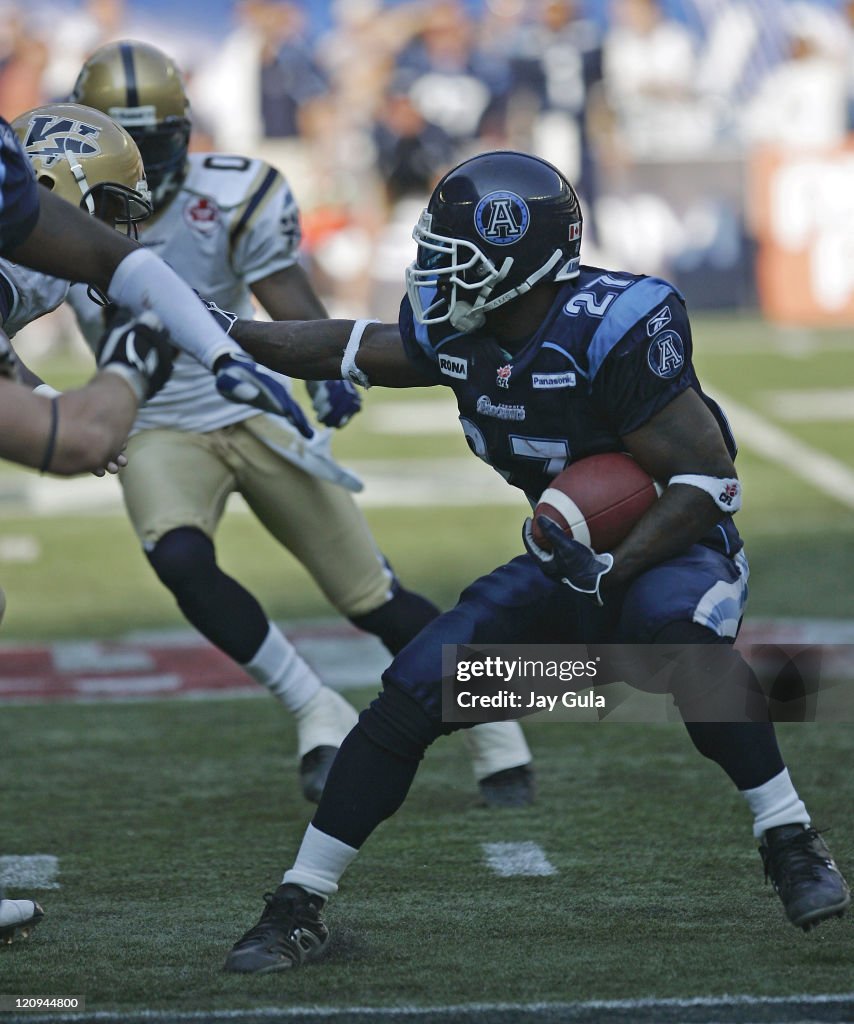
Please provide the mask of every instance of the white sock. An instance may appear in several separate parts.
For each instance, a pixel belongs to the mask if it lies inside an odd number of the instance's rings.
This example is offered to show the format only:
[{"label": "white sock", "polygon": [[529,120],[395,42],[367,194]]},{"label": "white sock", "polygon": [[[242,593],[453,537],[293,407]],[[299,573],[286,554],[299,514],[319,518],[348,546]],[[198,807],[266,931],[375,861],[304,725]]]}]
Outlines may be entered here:
[{"label": "white sock", "polygon": [[0,927],[7,927],[16,926],[29,921],[35,916],[37,904],[33,900],[25,899],[10,899],[0,898]]},{"label": "white sock", "polygon": [[299,655],[293,646],[275,625],[271,623],[267,635],[252,660],[243,666],[249,675],[264,685],[292,712],[296,712],[308,702],[321,688],[320,679]]},{"label": "white sock", "polygon": [[317,692],[295,713],[298,744],[297,756],[299,760],[310,751],[321,746],[339,747],[346,736],[358,722],[358,714],[351,704],[341,695],[327,686],[321,685]]},{"label": "white sock", "polygon": [[532,755],[518,722],[506,722],[484,723],[462,731],[463,737],[472,758],[472,766],[476,782],[499,771],[528,764],[532,759]]},{"label": "white sock", "polygon": [[148,249],[140,247],[125,257],[118,265],[109,284],[107,294],[112,301],[128,308],[137,315],[149,310],[154,312],[169,332],[173,343],[210,369],[220,356],[231,353],[245,354],[238,344],[222,330],[194,291],[167,264]]},{"label": "white sock", "polygon": [[803,824],[808,827],[811,820],[804,803],[799,797],[791,781],[788,770],[784,768],[780,773],[759,787],[741,791],[754,815],[753,836],[758,839],[770,828],[788,824]]},{"label": "white sock", "polygon": [[284,873],[283,882],[299,885],[310,892],[327,898],[337,892],[339,879],[358,853],[358,850],[322,832],[309,823],[303,839],[293,867]]}]

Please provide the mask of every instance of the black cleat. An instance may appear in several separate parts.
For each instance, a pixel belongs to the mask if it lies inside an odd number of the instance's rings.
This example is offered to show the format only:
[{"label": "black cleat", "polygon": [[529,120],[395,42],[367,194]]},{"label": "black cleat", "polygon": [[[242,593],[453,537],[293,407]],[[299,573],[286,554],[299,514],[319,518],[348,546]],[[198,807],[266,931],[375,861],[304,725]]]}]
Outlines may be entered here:
[{"label": "black cleat", "polygon": [[322,745],[311,750],[302,757],[299,770],[302,792],[305,799],[315,804],[319,802],[330,770],[338,750],[335,746]]},{"label": "black cleat", "polygon": [[534,801],[535,792],[534,773],[530,765],[526,764],[496,772],[479,780],[479,789],[484,802],[488,807],[499,808],[519,808],[531,805]]},{"label": "black cleat", "polygon": [[44,910],[35,900],[23,899],[16,900],[0,898],[0,945],[10,945],[14,940],[28,938],[32,931],[44,916]]},{"label": "black cleat", "polygon": [[298,967],[318,956],[330,937],[320,914],[325,901],[322,897],[308,893],[298,885],[281,884],[275,893],[267,893],[264,897],[266,906],[258,923],[244,934],[232,948],[225,961],[224,970],[229,972],[265,974]]},{"label": "black cleat", "polygon": [[796,926],[806,931],[832,916],[841,917],[850,903],[850,891],[819,832],[813,828],[798,823],[769,829],[765,832],[759,850],[765,870],[766,880],[770,879],[783,904],[788,919]]}]

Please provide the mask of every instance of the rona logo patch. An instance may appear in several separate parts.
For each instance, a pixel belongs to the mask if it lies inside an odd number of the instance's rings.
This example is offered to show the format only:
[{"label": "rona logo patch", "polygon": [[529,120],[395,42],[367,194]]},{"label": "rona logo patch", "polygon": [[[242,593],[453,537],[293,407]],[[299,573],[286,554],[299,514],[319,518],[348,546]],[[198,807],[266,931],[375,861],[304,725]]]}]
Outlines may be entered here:
[{"label": "rona logo patch", "polygon": [[442,374],[458,379],[464,380],[468,379],[468,362],[465,358],[447,355],[439,355],[439,369]]}]

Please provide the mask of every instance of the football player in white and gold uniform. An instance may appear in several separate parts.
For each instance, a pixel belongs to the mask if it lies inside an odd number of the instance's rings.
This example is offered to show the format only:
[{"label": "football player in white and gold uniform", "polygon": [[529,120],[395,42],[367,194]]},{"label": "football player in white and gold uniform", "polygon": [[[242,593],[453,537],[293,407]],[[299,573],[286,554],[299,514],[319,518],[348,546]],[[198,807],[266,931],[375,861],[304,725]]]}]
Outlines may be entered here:
[{"label": "football player in white and gold uniform", "polygon": [[[429,601],[403,588],[382,557],[350,493],[361,485],[330,458],[326,433],[307,441],[285,420],[226,403],[193,361],[178,357],[170,384],[141,411],[128,446],[128,465],[120,474],[127,510],[150,562],[191,624],[265,686],[296,716],[303,792],[316,801],[339,743],[356,721],[355,711],[338,695],[324,686],[248,591],[218,567],[213,540],[229,492],[240,492],[263,526],[305,566],[332,604],[358,627],[378,636],[392,653],[402,648],[438,611]],[[282,174],[264,162],[237,155],[187,153],[191,127],[189,107],[178,67],[158,49],[135,41],[104,45],[84,64],[71,99],[100,109],[126,127],[139,146],[154,201],[155,215],[142,227],[139,240],[169,263],[204,297],[243,317],[252,317],[254,297],[273,319],[318,319],[327,315],[298,261],[300,233],[297,204]],[[527,803],[531,796],[530,752],[517,724],[473,730],[475,773],[488,802]],[[359,410],[360,398],[350,382],[334,381],[309,385],[315,412],[325,427],[341,427]],[[85,335],[91,339],[100,331],[102,311],[77,287],[70,297]]]}]

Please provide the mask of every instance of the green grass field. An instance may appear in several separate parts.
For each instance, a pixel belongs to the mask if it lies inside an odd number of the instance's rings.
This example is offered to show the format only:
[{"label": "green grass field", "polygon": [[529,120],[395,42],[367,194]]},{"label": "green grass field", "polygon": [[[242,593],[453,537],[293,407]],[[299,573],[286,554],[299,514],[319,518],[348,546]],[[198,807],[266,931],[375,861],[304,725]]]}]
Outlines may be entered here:
[{"label": "green grass field", "polygon": [[[85,993],[91,1009],[171,1011],[265,1006],[443,1004],[754,993],[760,995],[849,991],[852,946],[849,921],[833,921],[807,936],[786,925],[750,840],[748,813],[716,767],[697,758],[680,726],[539,725],[528,728],[541,780],[538,804],[525,812],[491,812],[478,808],[467,762],[458,738],[441,741],[428,758],[402,811],[379,830],[349,873],[327,916],[334,936],[327,962],[287,976],[249,979],[224,975],[218,970],[231,943],[256,919],[263,889],[272,888],[295,851],[310,812],[295,788],[291,722],[261,701],[6,709],[7,756],[22,766],[33,758],[32,737],[40,737],[35,771],[22,772],[14,795],[28,822],[14,849],[61,851],[61,890],[44,894],[50,915],[31,942],[3,951],[3,991]],[[844,826],[853,798],[848,727],[789,727],[782,738],[818,820]],[[485,868],[481,843],[535,838],[559,873],[553,877],[496,879]],[[842,826],[833,838],[841,862],[854,863],[854,836]]]},{"label": "green grass field", "polygon": [[[295,1007],[350,1008],[336,1021],[376,1019],[356,1007],[440,1007],[490,1004],[493,1009],[447,1011],[436,1020],[520,1021],[581,1020],[572,1009],[521,1010],[518,1004],[709,997],[851,994],[854,960],[851,916],[804,935],[785,923],[779,903],[763,879],[745,808],[717,767],[698,758],[680,726],[532,725],[528,731],[538,770],[539,800],[525,812],[489,812],[478,807],[468,761],[458,737],[442,742],[428,755],[404,809],[374,835],[327,913],[334,940],[325,963],[301,972],[259,979],[224,976],[219,967],[230,945],[259,914],[261,893],[274,887],[295,851],[311,810],[297,792],[292,723],[264,697],[257,700],[3,707],[0,717],[0,751],[5,767],[0,855],[50,853],[60,858],[60,888],[42,894],[49,915],[30,942],[0,949],[0,994],[86,994],[89,1011],[114,1011],[109,1020],[172,1019],[174,1015]],[[738,517],[752,563],[750,615],[848,620],[854,613],[854,504],[838,494],[854,469],[854,415],[823,418],[821,395],[812,416],[789,417],[785,394],[840,390],[854,378],[854,348],[838,331],[792,340],[749,318],[708,317],[695,320],[696,361],[705,384],[761,418],[785,445],[771,454],[738,429],[746,504]],[[171,598],[154,579],[121,512],[99,507],[39,515],[24,499],[34,475],[4,468],[0,476],[0,579],[10,602],[2,633],[7,644],[118,636],[144,628],[185,628]],[[405,581],[448,607],[466,582],[518,552],[524,505],[444,507],[438,482],[434,505],[365,508],[379,542]],[[854,875],[854,727],[845,723],[783,727],[783,750],[819,827],[833,826],[829,840],[842,867]],[[329,615],[330,609],[300,568],[240,509],[226,516],[218,539],[222,564],[254,590],[272,616],[286,619]],[[437,430],[410,436],[382,428],[381,409],[395,411],[403,396],[374,389],[366,410],[336,441],[343,462],[470,458],[472,488],[490,471],[469,457],[460,433]],[[730,1010],[674,1005],[622,1007],[614,1020],[849,1020],[853,1005],[815,999],[808,1011],[761,1001]],[[558,873],[544,878],[496,878],[484,864],[483,842],[537,841]],[[65,360],[43,372],[58,385],[78,380],[85,369]],[[404,398],[447,408],[447,397],[427,390]],[[590,1009],[583,1019],[603,1023],[612,1011]]]}]

